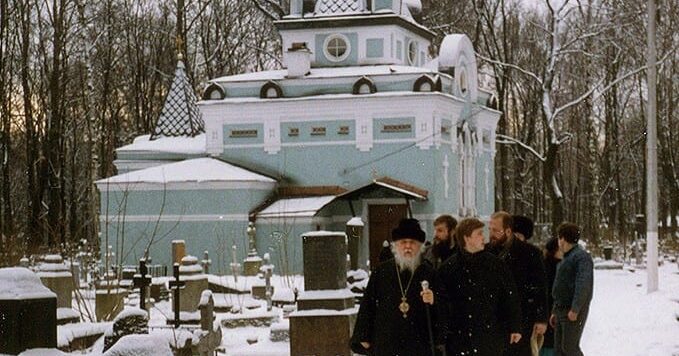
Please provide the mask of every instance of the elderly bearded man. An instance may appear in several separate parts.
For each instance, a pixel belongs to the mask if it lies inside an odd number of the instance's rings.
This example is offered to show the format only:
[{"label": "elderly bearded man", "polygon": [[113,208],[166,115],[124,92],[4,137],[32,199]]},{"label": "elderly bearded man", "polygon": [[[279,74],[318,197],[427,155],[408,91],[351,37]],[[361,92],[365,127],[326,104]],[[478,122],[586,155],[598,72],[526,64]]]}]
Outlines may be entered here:
[{"label": "elderly bearded man", "polygon": [[[362,354],[381,356],[393,356],[397,355],[408,356],[431,355],[429,328],[426,309],[429,305],[438,307],[436,294],[438,286],[434,268],[421,257],[421,248],[426,236],[416,219],[403,219],[392,233],[394,258],[382,263],[371,275],[361,304],[351,341],[352,351]],[[430,284],[430,289],[424,291],[421,287],[421,282],[427,280]],[[443,320],[438,312],[430,311],[431,318]],[[432,325],[431,330],[442,330],[438,325]],[[439,339],[434,335],[435,341]],[[431,321],[436,324],[436,320]]]}]

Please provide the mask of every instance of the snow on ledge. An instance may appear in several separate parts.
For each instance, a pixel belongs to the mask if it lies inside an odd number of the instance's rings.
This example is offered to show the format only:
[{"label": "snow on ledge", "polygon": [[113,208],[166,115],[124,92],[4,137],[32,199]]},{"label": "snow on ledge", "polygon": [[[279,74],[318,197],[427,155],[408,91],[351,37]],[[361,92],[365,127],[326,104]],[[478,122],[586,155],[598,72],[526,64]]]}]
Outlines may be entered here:
[{"label": "snow on ledge", "polygon": [[347,237],[345,232],[337,231],[326,231],[322,230],[320,231],[315,231],[309,232],[302,234],[302,237],[323,237],[338,236],[338,235]]},{"label": "snow on ledge", "polygon": [[0,291],[0,300],[12,300],[33,299],[56,298],[56,294],[51,291],[42,284],[38,276],[33,272],[26,268],[18,267],[0,268],[0,284],[2,288]]},{"label": "snow on ledge", "polygon": [[350,290],[345,288],[346,289],[332,290],[316,290],[304,291],[300,293],[298,297],[298,301],[303,300],[318,300],[339,299],[354,298],[354,294]]},{"label": "snow on ledge", "polygon": [[297,311],[290,313],[289,318],[297,317],[318,316],[336,316],[353,315],[358,313],[358,306],[354,306],[356,307],[339,311],[338,310],[322,309],[315,309],[309,310]]},{"label": "snow on ledge", "polygon": [[196,154],[201,154],[206,153],[206,136],[204,133],[193,137],[161,137],[155,140],[150,140],[150,135],[145,135],[139,136],[134,139],[133,143],[116,149],[116,151],[121,152],[151,151],[169,153]]}]

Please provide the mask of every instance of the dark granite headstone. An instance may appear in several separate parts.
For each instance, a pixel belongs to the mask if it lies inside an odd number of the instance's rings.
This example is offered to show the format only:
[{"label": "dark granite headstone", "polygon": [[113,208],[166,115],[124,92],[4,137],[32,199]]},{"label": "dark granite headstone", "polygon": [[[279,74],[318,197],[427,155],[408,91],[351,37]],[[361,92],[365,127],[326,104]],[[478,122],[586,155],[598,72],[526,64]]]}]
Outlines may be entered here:
[{"label": "dark granite headstone", "polygon": [[34,273],[26,268],[2,268],[0,272],[0,320],[0,354],[17,354],[27,349],[36,348],[56,348],[57,330],[57,299],[56,294],[41,284],[39,277]]},{"label": "dark granite headstone", "polygon": [[346,277],[347,273],[346,257],[347,253],[347,235],[342,232],[333,232],[320,231],[303,234],[303,247],[305,290],[297,297],[298,311],[289,314],[290,326],[290,349],[292,355],[315,355],[319,356],[332,355],[350,355],[349,342],[356,314],[354,306],[354,295],[347,287]]},{"label": "dark granite headstone", "polygon": [[345,234],[340,232],[328,232],[321,231],[317,232],[312,232],[302,235],[303,243],[303,264],[304,272],[305,290],[329,290],[346,288],[346,270],[347,238]]}]

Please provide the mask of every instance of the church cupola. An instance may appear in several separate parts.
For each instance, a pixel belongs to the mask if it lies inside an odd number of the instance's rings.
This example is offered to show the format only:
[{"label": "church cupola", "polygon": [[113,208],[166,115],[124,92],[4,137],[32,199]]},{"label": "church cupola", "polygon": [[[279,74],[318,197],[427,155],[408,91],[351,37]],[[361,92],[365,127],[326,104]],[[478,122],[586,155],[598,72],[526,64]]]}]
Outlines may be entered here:
[{"label": "church cupola", "polygon": [[180,54],[177,64],[173,81],[166,98],[165,102],[150,139],[154,140],[161,137],[194,137],[204,132],[204,122],[200,112],[196,104],[196,96],[185,72],[185,67]]},{"label": "church cupola", "polygon": [[[423,67],[431,60],[428,49],[435,34],[417,22],[422,10],[420,0],[290,0],[290,14],[275,23],[281,35],[284,48],[292,48],[294,43],[305,43],[307,49],[311,52],[310,63],[311,68],[330,67],[342,67],[368,65],[404,65],[416,67]],[[300,57],[286,50],[283,56],[284,64],[290,63],[289,55]]]}]

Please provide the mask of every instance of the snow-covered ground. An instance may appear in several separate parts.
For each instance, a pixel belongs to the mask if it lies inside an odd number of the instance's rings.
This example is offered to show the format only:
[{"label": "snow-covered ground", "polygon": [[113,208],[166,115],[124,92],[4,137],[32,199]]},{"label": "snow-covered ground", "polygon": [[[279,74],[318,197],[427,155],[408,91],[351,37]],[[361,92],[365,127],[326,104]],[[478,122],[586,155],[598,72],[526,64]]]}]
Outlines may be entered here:
[{"label": "snow-covered ground", "polygon": [[[642,270],[632,271],[628,269],[608,270],[595,270],[595,287],[594,298],[582,342],[583,349],[586,355],[637,356],[679,356],[679,266],[675,263],[667,263],[659,268],[660,282],[660,291],[650,294],[646,294],[646,272]],[[223,328],[222,345],[229,356],[289,356],[289,342],[274,342],[269,339],[270,327],[243,327],[235,329]],[[220,305],[232,305],[252,316],[267,314],[264,301],[254,299],[248,295],[240,295],[215,293],[215,304]],[[161,301],[152,308],[150,326],[154,329],[165,324],[164,316],[172,314],[170,301]],[[273,312],[281,316],[278,322],[273,325],[274,329],[285,329],[289,327],[288,320],[282,317],[282,309],[274,308]],[[69,337],[65,333],[74,329],[71,327],[59,327],[59,339]],[[217,321],[237,316],[229,313],[217,313]],[[89,351],[91,355],[99,354],[103,344]],[[283,282],[276,279],[275,285],[281,289]],[[130,305],[136,305],[134,298],[129,301]],[[248,338],[251,342],[256,339],[256,343],[249,345]],[[301,280],[301,276],[297,276],[295,280]]]},{"label": "snow-covered ground", "polygon": [[634,356],[672,356],[679,355],[679,269],[677,264],[666,263],[659,268],[660,291],[650,294],[646,294],[646,270],[638,270],[632,272],[625,270],[595,270],[595,289],[593,302],[585,329],[582,342],[583,350],[586,355]]}]

